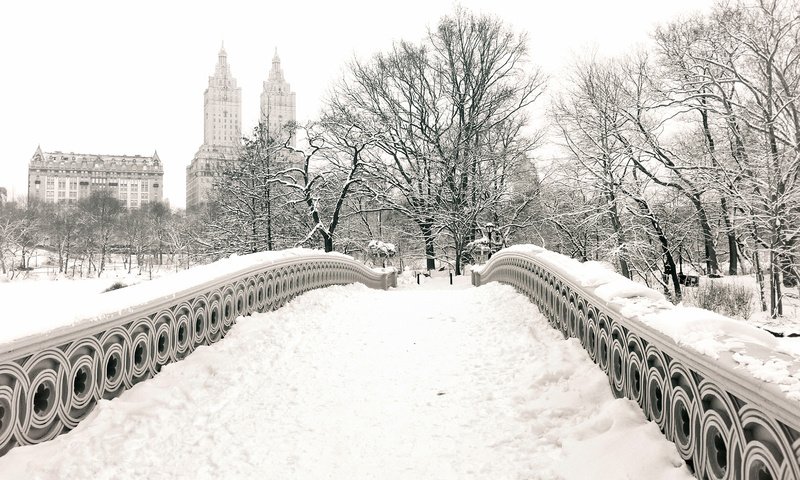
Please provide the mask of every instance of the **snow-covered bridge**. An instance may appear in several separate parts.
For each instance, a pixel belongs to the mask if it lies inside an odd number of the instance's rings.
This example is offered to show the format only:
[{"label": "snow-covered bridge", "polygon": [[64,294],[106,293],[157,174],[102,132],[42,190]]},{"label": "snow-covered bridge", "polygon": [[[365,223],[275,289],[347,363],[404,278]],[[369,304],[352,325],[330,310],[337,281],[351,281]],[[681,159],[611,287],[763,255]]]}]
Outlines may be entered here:
[{"label": "snow-covered bridge", "polygon": [[[79,314],[83,321],[5,343],[0,353],[0,478],[115,478],[129,476],[156,478],[689,478],[688,461],[702,478],[796,478],[800,453],[797,362],[791,350],[776,340],[725,323],[725,318],[670,308],[653,292],[623,281],[596,266],[575,264],[542,249],[528,248],[500,253],[472,279],[478,286],[494,280],[516,287],[494,283],[478,288],[433,280],[382,291],[394,282],[393,274],[371,271],[344,257],[298,253],[238,258],[173,278],[105,294],[103,303]],[[317,290],[285,303],[297,294],[323,285],[365,283]],[[266,310],[237,321],[237,315]]]}]

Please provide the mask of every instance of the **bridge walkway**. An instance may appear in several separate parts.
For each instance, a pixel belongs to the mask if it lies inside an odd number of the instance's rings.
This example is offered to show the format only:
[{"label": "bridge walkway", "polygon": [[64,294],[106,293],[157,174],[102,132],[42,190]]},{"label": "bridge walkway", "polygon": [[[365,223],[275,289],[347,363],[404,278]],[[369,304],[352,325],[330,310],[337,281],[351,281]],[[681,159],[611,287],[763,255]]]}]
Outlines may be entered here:
[{"label": "bridge walkway", "polygon": [[183,361],[166,366],[160,374],[110,401],[101,401],[91,415],[73,431],[43,444],[16,448],[0,459],[0,478],[137,478],[420,479],[424,478],[547,479],[628,478],[673,479],[692,478],[674,448],[631,401],[612,398],[605,375],[590,361],[576,340],[565,341],[524,297],[497,283],[475,289],[464,282],[451,287],[445,279],[435,279],[423,286],[411,285],[388,291],[371,290],[358,284],[311,291],[278,310],[245,318],[219,343],[200,348]]}]

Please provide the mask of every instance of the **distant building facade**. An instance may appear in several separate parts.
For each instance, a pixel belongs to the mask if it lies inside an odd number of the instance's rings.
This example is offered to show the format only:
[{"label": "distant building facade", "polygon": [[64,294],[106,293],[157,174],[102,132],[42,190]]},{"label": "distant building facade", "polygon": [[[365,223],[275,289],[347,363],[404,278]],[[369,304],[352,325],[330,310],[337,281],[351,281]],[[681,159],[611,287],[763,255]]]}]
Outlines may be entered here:
[{"label": "distant building facade", "polygon": [[204,140],[186,171],[186,209],[196,208],[208,201],[213,184],[213,178],[221,169],[226,161],[235,160],[240,143],[241,135],[241,91],[232,75],[228,64],[226,51],[223,46],[218,53],[218,61],[213,75],[209,77],[208,86],[204,94]]},{"label": "distant building facade", "polygon": [[29,163],[28,176],[28,199],[54,203],[74,203],[90,196],[93,191],[106,190],[112,193],[127,209],[137,209],[150,203],[162,201],[163,197],[163,166],[156,151],[152,156],[109,155],[44,152],[38,147]]},{"label": "distant building facade", "polygon": [[268,134],[282,144],[288,137],[289,143],[293,148],[297,145],[294,130],[287,128],[287,124],[294,124],[296,120],[296,94],[292,91],[289,83],[285,80],[279,57],[276,50],[272,60],[272,65],[267,79],[263,84],[263,90],[261,96],[261,117],[260,121],[268,127]]},{"label": "distant building facade", "polygon": [[[218,61],[213,75],[209,77],[208,87],[204,94],[204,140],[191,162],[186,169],[186,209],[195,209],[209,202],[214,179],[228,162],[236,160],[242,137],[241,120],[241,91],[231,73],[224,47],[218,52]],[[263,84],[263,91],[261,95],[260,121],[268,126],[269,135],[283,143],[288,137],[291,146],[295,145],[294,132],[287,129],[285,125],[296,122],[296,101],[295,94],[284,77],[279,58],[276,50],[267,80]]]}]

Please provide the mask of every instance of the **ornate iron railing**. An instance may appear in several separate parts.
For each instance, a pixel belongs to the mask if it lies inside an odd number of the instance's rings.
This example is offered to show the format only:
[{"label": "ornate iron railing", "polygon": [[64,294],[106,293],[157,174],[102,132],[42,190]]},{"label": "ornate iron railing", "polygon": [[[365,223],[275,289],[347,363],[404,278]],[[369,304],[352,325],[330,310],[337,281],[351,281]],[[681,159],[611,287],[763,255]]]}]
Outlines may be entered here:
[{"label": "ornate iron railing", "polygon": [[[680,345],[675,339],[637,318],[624,315],[625,301],[608,301],[597,295],[596,286],[582,286],[577,272],[569,272],[552,252],[530,246],[496,253],[483,269],[472,272],[472,282],[476,287],[493,281],[509,284],[531,299],[554,327],[565,336],[578,339],[592,360],[608,375],[610,386],[615,396],[628,398],[638,403],[647,417],[658,425],[667,438],[675,444],[681,456],[701,479],[800,479],[800,404],[775,385],[758,379],[735,362],[735,351],[723,353],[716,359]],[[800,365],[795,357],[750,345],[748,354],[790,366],[788,373],[800,379]],[[748,339],[743,339],[734,350],[748,349]],[[628,307],[642,299],[630,298]]]},{"label": "ornate iron railing", "polygon": [[[277,252],[275,257],[231,271],[220,277],[191,282],[176,292],[163,292],[122,312],[0,345],[0,456],[15,446],[43,442],[73,428],[87,416],[99,399],[113,398],[132,386],[157,374],[164,365],[182,359],[199,346],[213,343],[224,337],[239,316],[278,308],[297,295],[316,288],[359,282],[373,288],[385,289],[396,284],[395,273],[372,270],[344,255],[302,252],[286,259]],[[152,283],[128,286],[121,295],[135,294],[137,288],[153,290]]]}]

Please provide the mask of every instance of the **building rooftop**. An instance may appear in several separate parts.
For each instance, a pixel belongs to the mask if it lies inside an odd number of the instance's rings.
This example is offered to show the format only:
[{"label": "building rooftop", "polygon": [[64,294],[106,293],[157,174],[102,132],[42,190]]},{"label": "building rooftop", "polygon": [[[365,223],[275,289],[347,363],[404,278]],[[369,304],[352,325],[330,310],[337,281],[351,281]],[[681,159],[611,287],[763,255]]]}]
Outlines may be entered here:
[{"label": "building rooftop", "polygon": [[150,156],[134,155],[104,154],[86,154],[82,153],[54,151],[50,152],[43,152],[39,146],[30,161],[30,165],[37,165],[46,166],[52,164],[66,162],[78,164],[91,163],[93,167],[99,163],[103,165],[110,163],[111,166],[117,165],[122,166],[141,166],[145,165],[157,167],[161,167],[161,162],[157,152]]}]

